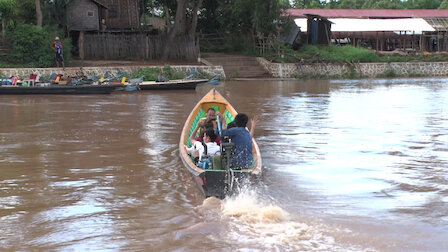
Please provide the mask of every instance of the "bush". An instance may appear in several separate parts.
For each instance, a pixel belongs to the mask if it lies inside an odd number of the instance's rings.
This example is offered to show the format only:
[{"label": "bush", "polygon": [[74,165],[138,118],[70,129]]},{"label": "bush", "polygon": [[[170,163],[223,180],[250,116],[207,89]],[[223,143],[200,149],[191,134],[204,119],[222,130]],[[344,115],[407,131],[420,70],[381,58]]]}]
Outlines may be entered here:
[{"label": "bush", "polygon": [[139,78],[143,76],[145,81],[153,81],[157,80],[158,75],[162,75],[169,79],[170,80],[178,79],[182,79],[186,77],[186,74],[175,70],[168,65],[163,66],[163,70],[157,67],[151,68],[142,68],[132,73],[131,77],[134,78]]},{"label": "bush", "polygon": [[182,79],[186,77],[186,74],[175,70],[170,67],[172,66],[166,65],[165,65],[163,69],[164,70],[164,74],[167,78],[171,80],[178,79]]},{"label": "bush", "polygon": [[305,59],[318,61],[333,62],[379,62],[379,57],[372,51],[364,48],[349,46],[338,46],[334,45],[326,46],[304,45],[298,52],[298,56]]},{"label": "bush", "polygon": [[157,80],[157,76],[161,73],[161,70],[158,68],[142,68],[132,73],[131,77],[134,78],[139,78],[143,76],[144,80],[147,81],[153,81]]},{"label": "bush", "polygon": [[[49,31],[52,29],[48,27],[45,29],[34,25],[26,24],[18,24],[13,31],[8,31],[8,36],[12,42],[9,46],[11,48],[7,59],[9,63],[15,64],[19,64],[23,67],[50,67],[55,65],[54,53],[50,47],[54,37],[58,35],[57,31]],[[62,39],[64,54],[64,59],[66,63],[70,61],[71,57],[71,43],[70,39]],[[63,37],[59,35],[59,37]]]}]

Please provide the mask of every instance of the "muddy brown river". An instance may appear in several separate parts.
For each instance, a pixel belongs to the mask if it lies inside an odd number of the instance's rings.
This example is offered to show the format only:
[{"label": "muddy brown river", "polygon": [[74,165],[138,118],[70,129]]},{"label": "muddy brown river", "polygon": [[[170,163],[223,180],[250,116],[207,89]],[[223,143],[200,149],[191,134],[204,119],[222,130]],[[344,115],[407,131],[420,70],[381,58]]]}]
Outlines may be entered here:
[{"label": "muddy brown river", "polygon": [[179,157],[178,146],[180,132],[188,114],[196,103],[212,86],[200,86],[196,90],[178,91],[119,92],[108,95],[0,95],[0,251],[448,251],[448,79],[417,78],[413,79],[313,81],[226,81],[215,87],[241,112],[261,117],[254,135],[262,153],[264,172],[259,184],[242,190],[241,194],[220,201],[212,198],[205,200]]}]

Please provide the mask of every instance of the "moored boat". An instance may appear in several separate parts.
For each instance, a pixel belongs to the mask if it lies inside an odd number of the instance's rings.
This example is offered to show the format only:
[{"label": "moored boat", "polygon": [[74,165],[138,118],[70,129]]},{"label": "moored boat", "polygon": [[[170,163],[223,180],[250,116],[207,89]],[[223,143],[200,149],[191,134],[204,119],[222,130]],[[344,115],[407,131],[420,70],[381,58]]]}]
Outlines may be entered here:
[{"label": "moored boat", "polygon": [[[214,167],[205,170],[197,166],[192,158],[187,153],[185,146],[191,146],[189,138],[191,134],[199,122],[200,118],[205,117],[206,111],[211,107],[220,112],[225,123],[231,122],[237,114],[236,110],[232,106],[221,94],[213,89],[206,94],[196,105],[191,112],[186,121],[182,130],[179,145],[180,156],[184,164],[188,170],[193,176],[196,182],[204,193],[206,197],[214,197],[223,198],[227,195],[233,193],[235,189],[239,188],[245,183],[258,178],[261,174],[262,168],[262,161],[259,149],[256,141],[252,138],[252,150],[254,158],[253,166],[240,169],[232,169],[228,167],[224,167],[217,169]],[[222,155],[220,159],[224,159],[224,151]]]},{"label": "moored boat", "polygon": [[187,79],[183,80],[171,80],[163,82],[151,81],[144,81],[140,83],[139,84],[139,89],[142,90],[160,90],[181,89],[195,89],[198,84],[202,84],[206,83],[210,80],[208,79]]},{"label": "moored boat", "polygon": [[109,94],[116,89],[116,86],[110,85],[56,85],[40,86],[36,86],[0,85],[0,94],[20,94],[24,95],[35,94],[65,94],[63,95],[72,94]]}]

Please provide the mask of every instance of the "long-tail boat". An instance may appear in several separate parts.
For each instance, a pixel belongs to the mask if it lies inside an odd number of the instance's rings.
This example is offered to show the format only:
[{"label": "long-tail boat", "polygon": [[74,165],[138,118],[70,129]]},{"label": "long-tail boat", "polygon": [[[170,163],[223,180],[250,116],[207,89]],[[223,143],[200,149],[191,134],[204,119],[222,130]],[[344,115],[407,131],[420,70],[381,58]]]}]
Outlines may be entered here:
[{"label": "long-tail boat", "polygon": [[[187,152],[185,146],[191,147],[190,137],[201,118],[206,117],[206,112],[209,108],[213,108],[222,115],[222,119],[223,123],[228,123],[232,121],[238,113],[232,106],[221,94],[214,89],[212,89],[198,102],[189,115],[182,130],[179,145],[180,156],[184,164],[188,170],[193,176],[199,187],[206,197],[214,197],[223,198],[227,195],[231,194],[238,190],[243,185],[257,179],[261,175],[262,167],[262,161],[259,149],[256,141],[252,138],[252,149],[254,159],[251,167],[247,167],[240,169],[234,169],[228,165],[229,161],[225,162],[226,165],[219,167],[212,167],[207,169],[203,169],[197,166],[194,159]],[[221,160],[229,159],[229,155],[231,155],[231,151],[225,149],[227,145],[222,139],[221,146]]]},{"label": "long-tail boat", "polygon": [[60,85],[36,86],[0,85],[0,94],[12,94],[16,95],[19,94],[23,95],[38,94],[62,94],[66,95],[81,94],[109,94],[114,91],[116,87],[112,85],[75,85],[77,86],[69,85]]}]

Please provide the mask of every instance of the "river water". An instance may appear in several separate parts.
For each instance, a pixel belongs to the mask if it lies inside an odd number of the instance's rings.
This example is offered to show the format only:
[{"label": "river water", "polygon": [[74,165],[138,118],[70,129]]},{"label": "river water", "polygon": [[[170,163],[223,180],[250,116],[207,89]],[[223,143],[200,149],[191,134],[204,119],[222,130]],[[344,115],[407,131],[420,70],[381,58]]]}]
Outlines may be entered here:
[{"label": "river water", "polygon": [[254,135],[262,153],[264,172],[259,184],[243,190],[241,194],[221,201],[211,198],[205,200],[179,158],[178,143],[182,126],[188,114],[196,103],[211,87],[202,86],[190,91],[123,92],[106,95],[62,96],[54,95],[0,96],[0,250],[23,251],[314,251],[448,251],[448,79],[394,79],[388,80],[313,81],[270,81],[224,82],[216,88],[241,112],[261,116]]}]

